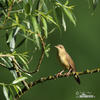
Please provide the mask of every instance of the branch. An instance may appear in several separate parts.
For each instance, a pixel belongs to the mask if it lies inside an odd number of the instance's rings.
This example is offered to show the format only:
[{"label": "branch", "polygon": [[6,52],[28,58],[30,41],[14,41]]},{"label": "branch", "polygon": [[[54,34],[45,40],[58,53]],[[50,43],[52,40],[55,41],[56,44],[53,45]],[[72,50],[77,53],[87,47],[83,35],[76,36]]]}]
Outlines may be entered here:
[{"label": "branch", "polygon": [[40,66],[43,60],[45,52],[45,43],[41,35],[38,33],[38,37],[40,38],[42,46],[42,51],[39,61],[35,70],[30,72],[23,69],[22,68],[16,61],[17,60],[14,61],[17,66],[19,69],[20,70],[23,72],[30,74],[33,74],[39,71],[40,70]]},{"label": "branch", "polygon": [[[17,74],[17,77],[21,77],[22,76],[21,72],[19,72],[17,65],[16,67],[15,58],[13,57],[11,57],[11,61],[13,65],[13,67],[15,70]],[[24,79],[22,82],[22,83],[24,86],[24,88],[25,86],[28,91],[29,88],[27,83]]]},{"label": "branch", "polygon": [[[68,77],[64,74],[58,76],[56,75],[46,77],[42,77],[39,79],[33,82],[31,82],[28,84],[29,88],[33,88],[32,87],[39,84],[40,83],[42,83],[49,80],[53,80],[65,77]],[[98,72],[100,72],[100,68],[96,68],[96,69],[89,70],[87,69],[86,71],[80,72],[76,72],[76,74],[80,76],[80,75],[91,74]],[[15,97],[15,99],[18,99],[19,98],[28,91],[26,87],[24,87],[21,92],[19,90],[19,92]],[[70,76],[73,76],[73,74],[72,72]]]},{"label": "branch", "polygon": [[[45,43],[41,35],[38,33],[38,37],[40,38],[42,47],[42,51],[41,55],[39,59],[39,61],[37,65],[36,69],[30,72],[23,69],[16,60],[17,59],[13,59],[14,64],[18,67],[18,71],[19,70],[26,73],[31,74],[33,74],[39,71],[40,70],[40,66],[43,60],[45,52]],[[0,57],[15,57],[13,55],[9,54],[0,54]],[[2,64],[0,63],[1,66],[5,68],[10,70],[11,69],[12,71],[12,68],[8,68]]]}]

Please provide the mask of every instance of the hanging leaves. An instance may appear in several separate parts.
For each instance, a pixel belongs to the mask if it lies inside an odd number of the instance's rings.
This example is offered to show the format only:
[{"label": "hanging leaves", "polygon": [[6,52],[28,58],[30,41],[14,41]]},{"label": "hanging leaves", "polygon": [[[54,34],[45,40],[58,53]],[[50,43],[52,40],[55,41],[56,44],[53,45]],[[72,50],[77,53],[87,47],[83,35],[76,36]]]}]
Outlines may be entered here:
[{"label": "hanging leaves", "polygon": [[19,77],[15,79],[12,83],[12,84],[16,84],[22,81],[27,79],[27,77]]},{"label": "hanging leaves", "polygon": [[61,7],[66,15],[75,26],[76,24],[75,17],[72,12],[71,9],[74,7],[72,6],[68,6],[68,2],[66,3],[64,4],[66,5],[62,5],[60,2],[56,2],[56,5]]},{"label": "hanging leaves", "polygon": [[97,6],[98,2],[98,0],[93,0],[93,10],[95,10]]},{"label": "hanging leaves", "polygon": [[62,25],[64,29],[65,32],[66,30],[66,24],[63,12],[62,14]]},{"label": "hanging leaves", "polygon": [[6,99],[6,100],[10,100],[9,97],[8,93],[8,89],[4,84],[3,87],[3,92]]},{"label": "hanging leaves", "polygon": [[46,39],[48,37],[47,24],[47,22],[43,16],[42,18],[43,28]]},{"label": "hanging leaves", "polygon": [[35,16],[32,16],[32,22],[35,34],[32,35],[34,36],[36,45],[40,48],[40,44],[39,39],[37,34],[39,33],[40,34],[41,33],[37,20]]}]

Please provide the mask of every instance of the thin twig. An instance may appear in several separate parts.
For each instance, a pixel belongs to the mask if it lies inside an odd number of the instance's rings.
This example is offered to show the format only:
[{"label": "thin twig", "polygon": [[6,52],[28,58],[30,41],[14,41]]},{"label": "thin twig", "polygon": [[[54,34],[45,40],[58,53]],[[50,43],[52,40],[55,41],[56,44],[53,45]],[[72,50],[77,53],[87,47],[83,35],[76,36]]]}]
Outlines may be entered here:
[{"label": "thin twig", "polygon": [[13,57],[13,55],[9,54],[0,54],[0,57]]},{"label": "thin twig", "polygon": [[5,25],[8,19],[9,16],[10,18],[10,12],[12,9],[14,2],[14,0],[12,0],[12,2],[9,8],[8,9],[7,17],[4,21],[4,25]]},{"label": "thin twig", "polygon": [[1,66],[4,68],[8,69],[10,68],[6,67],[6,65],[2,63],[0,63],[0,67]]},{"label": "thin twig", "polygon": [[39,71],[40,70],[40,66],[43,60],[45,52],[45,44],[43,40],[43,39],[39,33],[38,35],[41,41],[42,47],[42,52],[37,66],[35,70],[31,72],[27,71],[23,69],[22,68],[16,61],[15,59],[14,61],[15,63],[19,69],[20,70],[23,72],[30,74],[33,74]]},{"label": "thin twig", "polygon": [[[12,62],[13,66],[16,71],[18,77],[19,77],[23,76],[21,74],[21,72],[19,72],[17,65],[16,67],[15,58],[14,57],[10,57],[12,58]],[[28,91],[29,87],[26,81],[24,80],[23,79],[22,83],[24,86],[24,88],[25,86]]]},{"label": "thin twig", "polygon": [[[42,51],[39,61],[35,70],[31,72],[25,70],[17,63],[16,59],[13,60],[16,65],[18,67],[18,71],[19,70],[26,73],[31,74],[33,74],[39,71],[40,70],[40,66],[43,60],[45,52],[45,44],[41,35],[39,33],[38,35],[41,41],[42,47]],[[13,55],[9,54],[0,54],[0,57],[15,57]],[[9,69],[8,67],[7,69]]]},{"label": "thin twig", "polygon": [[37,67],[37,71],[39,71],[41,63],[42,63],[44,57],[45,51],[45,43],[41,35],[38,33],[38,35],[41,41],[42,47],[42,54]]},{"label": "thin twig", "polygon": [[43,60],[45,52],[45,43],[41,35],[38,33],[38,37],[40,38],[42,46],[42,52],[41,56],[39,60],[39,62],[36,69],[35,70],[31,72],[28,72],[24,70],[21,71],[28,73],[28,74],[32,74],[38,72],[40,70],[40,66]]},{"label": "thin twig", "polygon": [[[58,76],[56,75],[46,77],[42,77],[39,79],[33,82],[31,82],[28,84],[29,88],[31,88],[36,85],[39,85],[37,84],[41,83],[51,80],[55,80],[60,78],[67,77],[66,74],[62,74]],[[96,69],[89,70],[87,69],[86,71],[80,72],[76,72],[76,74],[80,76],[80,75],[91,74],[98,72],[100,72],[100,68],[96,68]],[[18,93],[15,97],[15,99],[18,99],[19,98],[28,91],[26,88],[27,87],[24,87],[21,92]],[[73,74],[72,72],[70,76],[73,76]]]}]

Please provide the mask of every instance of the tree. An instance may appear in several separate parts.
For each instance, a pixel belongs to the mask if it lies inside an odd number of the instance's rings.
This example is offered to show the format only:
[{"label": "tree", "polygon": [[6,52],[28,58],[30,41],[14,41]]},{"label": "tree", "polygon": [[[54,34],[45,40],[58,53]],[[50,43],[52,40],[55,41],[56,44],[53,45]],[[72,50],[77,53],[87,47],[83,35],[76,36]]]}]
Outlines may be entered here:
[{"label": "tree", "polygon": [[[62,75],[58,77],[54,76],[40,77],[42,78],[35,80],[37,81],[30,82],[27,80],[31,77],[35,77],[32,75],[38,72],[39,74],[41,64],[45,55],[48,59],[49,57],[50,45],[53,45],[50,43],[46,43],[49,38],[49,36],[53,34],[58,29],[61,33],[63,29],[65,32],[66,30],[66,18],[71,21],[71,22],[75,27],[76,25],[76,19],[73,13],[74,5],[71,5],[68,0],[61,1],[59,0],[12,0],[2,0],[2,2],[0,2],[0,10],[1,8],[0,15],[0,21],[1,19],[0,26],[0,30],[4,35],[3,37],[6,43],[2,43],[7,50],[3,51],[1,51],[0,56],[0,66],[6,69],[11,73],[14,78],[14,80],[9,83],[1,83],[0,81],[0,84],[3,88],[3,92],[5,97],[7,100],[11,100],[20,98],[23,94],[36,84],[41,83],[48,80],[52,80],[63,77],[67,77],[64,75]],[[30,69],[30,64],[33,60],[32,59],[34,55],[34,53],[33,52],[37,53],[37,52],[41,53],[40,58],[37,54],[37,59],[38,57],[40,61],[37,60],[37,65],[33,71],[29,71]],[[100,68],[99,68],[91,70],[87,70],[83,72],[77,72],[79,75],[92,73],[100,71]],[[97,0],[92,0],[94,1],[91,1],[94,11],[97,5]],[[29,53],[27,46],[31,43],[32,47],[28,49],[32,48],[34,51]]]}]

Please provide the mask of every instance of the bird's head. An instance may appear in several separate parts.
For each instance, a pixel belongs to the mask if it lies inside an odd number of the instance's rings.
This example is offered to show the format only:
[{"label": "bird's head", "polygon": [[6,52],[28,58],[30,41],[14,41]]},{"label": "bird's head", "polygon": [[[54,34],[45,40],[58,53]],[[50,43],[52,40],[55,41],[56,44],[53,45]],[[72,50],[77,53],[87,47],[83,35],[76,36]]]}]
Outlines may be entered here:
[{"label": "bird's head", "polygon": [[65,49],[63,45],[59,44],[59,45],[54,46],[58,49],[59,53],[61,51],[65,51]]}]

